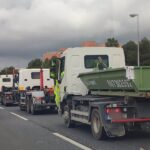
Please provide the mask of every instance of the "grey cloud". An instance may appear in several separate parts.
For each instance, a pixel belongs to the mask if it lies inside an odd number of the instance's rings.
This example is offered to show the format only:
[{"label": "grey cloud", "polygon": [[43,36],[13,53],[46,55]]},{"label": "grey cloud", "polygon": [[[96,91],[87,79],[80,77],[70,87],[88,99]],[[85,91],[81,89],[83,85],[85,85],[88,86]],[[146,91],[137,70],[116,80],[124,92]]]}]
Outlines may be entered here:
[{"label": "grey cloud", "polygon": [[19,8],[17,9],[24,8],[29,8],[31,4],[32,0],[0,0],[0,8],[4,9],[8,9]]},{"label": "grey cloud", "polygon": [[[49,0],[0,0],[0,62],[7,60],[6,63],[1,63],[1,66],[12,64],[19,66],[26,66],[28,61],[32,59],[32,58],[41,57],[44,52],[56,50],[62,47],[68,47],[79,46],[82,41],[89,40],[95,40],[98,42],[103,42],[109,37],[114,35],[121,43],[125,42],[131,39],[136,41],[136,18],[130,18],[129,15],[130,13],[135,12],[140,14],[140,25],[141,37],[145,36],[150,37],[149,32],[149,10],[150,2],[147,0],[139,1],[141,0],[128,0],[124,1],[116,0]],[[17,63],[20,59],[21,63]]]}]

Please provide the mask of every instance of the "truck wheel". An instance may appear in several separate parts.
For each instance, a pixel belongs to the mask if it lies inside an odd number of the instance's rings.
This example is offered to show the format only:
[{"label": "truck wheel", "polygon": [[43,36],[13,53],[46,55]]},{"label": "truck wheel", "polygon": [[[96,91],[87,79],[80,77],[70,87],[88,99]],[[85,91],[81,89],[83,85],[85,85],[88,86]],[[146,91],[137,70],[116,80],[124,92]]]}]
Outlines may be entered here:
[{"label": "truck wheel", "polygon": [[27,113],[31,113],[31,110],[29,102],[27,102]]},{"label": "truck wheel", "polygon": [[34,115],[36,114],[35,108],[33,102],[31,104],[31,114]]},{"label": "truck wheel", "polygon": [[1,105],[4,105],[3,100],[2,98],[1,103]]},{"label": "truck wheel", "polygon": [[5,99],[4,100],[3,102],[4,106],[7,106],[7,103]]},{"label": "truck wheel", "polygon": [[95,139],[99,140],[103,140],[106,139],[107,136],[101,121],[100,114],[98,110],[97,109],[93,109],[91,116],[91,125],[92,135],[93,135]]},{"label": "truck wheel", "polygon": [[63,115],[65,124],[67,128],[70,128],[74,126],[75,125],[73,121],[71,121],[71,115],[70,110],[68,106],[65,106],[64,109],[64,114]]},{"label": "truck wheel", "polygon": [[19,105],[21,106],[19,106],[21,111],[25,110],[24,109],[23,106]]}]

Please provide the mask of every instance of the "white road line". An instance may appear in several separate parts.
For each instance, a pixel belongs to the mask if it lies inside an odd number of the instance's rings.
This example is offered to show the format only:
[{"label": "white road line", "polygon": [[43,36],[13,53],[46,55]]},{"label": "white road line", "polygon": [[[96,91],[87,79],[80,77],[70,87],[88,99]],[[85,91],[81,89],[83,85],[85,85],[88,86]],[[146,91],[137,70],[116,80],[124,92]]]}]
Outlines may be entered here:
[{"label": "white road line", "polygon": [[5,108],[1,107],[0,108],[1,109],[3,110]]},{"label": "white road line", "polygon": [[16,116],[26,121],[28,120],[28,119],[17,114],[12,112],[10,112],[11,114]]},{"label": "white road line", "polygon": [[73,140],[58,133],[53,133],[53,135],[54,135],[72,144],[81,149],[86,150],[92,150],[92,149],[77,142]]}]

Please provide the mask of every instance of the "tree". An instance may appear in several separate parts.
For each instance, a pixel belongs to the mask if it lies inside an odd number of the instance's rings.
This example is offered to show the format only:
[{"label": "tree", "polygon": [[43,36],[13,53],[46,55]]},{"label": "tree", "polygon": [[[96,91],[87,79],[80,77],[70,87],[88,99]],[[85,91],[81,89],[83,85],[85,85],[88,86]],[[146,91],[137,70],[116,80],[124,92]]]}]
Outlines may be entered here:
[{"label": "tree", "polygon": [[124,53],[125,53],[126,65],[129,66],[133,66],[137,65],[137,44],[135,42],[131,41],[127,42],[127,43],[123,45]]},{"label": "tree", "polygon": [[0,72],[1,76],[3,74],[13,74],[14,72],[14,74],[18,73],[18,70],[14,69],[16,68],[12,66],[8,67],[6,67],[1,70]]},{"label": "tree", "polygon": [[43,62],[43,68],[50,68],[50,61],[51,60],[47,59]]},{"label": "tree", "polygon": [[105,46],[110,47],[119,47],[119,45],[118,40],[117,40],[114,38],[108,38],[105,44]]},{"label": "tree", "polygon": [[[130,65],[134,66],[137,65],[137,44],[135,43],[136,42],[131,41],[127,42],[127,43],[123,45],[123,48],[125,53],[126,61],[126,65]],[[150,65],[150,41],[149,39],[145,37],[145,38],[142,39],[139,44],[140,44],[140,64],[141,66],[145,66]]]},{"label": "tree", "polygon": [[26,68],[41,68],[42,66],[42,60],[38,58],[33,60],[32,60],[28,63],[28,67]]},{"label": "tree", "polygon": [[142,39],[140,43],[140,64],[144,66],[150,65],[150,39],[149,41],[146,37]]}]

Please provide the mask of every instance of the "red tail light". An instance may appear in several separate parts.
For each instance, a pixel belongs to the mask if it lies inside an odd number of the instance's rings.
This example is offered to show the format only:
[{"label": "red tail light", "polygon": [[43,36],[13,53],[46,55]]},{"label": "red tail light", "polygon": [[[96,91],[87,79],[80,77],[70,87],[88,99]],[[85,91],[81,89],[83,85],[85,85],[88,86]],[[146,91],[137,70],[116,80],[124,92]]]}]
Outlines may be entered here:
[{"label": "red tail light", "polygon": [[115,108],[115,112],[117,113],[121,112],[121,108]]},{"label": "red tail light", "polygon": [[105,112],[108,114],[111,112],[111,108],[106,108]]},{"label": "red tail light", "polygon": [[106,107],[105,112],[108,114],[116,112],[114,113],[120,113],[121,112],[121,108],[107,108]]},{"label": "red tail light", "polygon": [[37,98],[35,99],[40,101],[44,99],[43,97],[35,97]]}]

